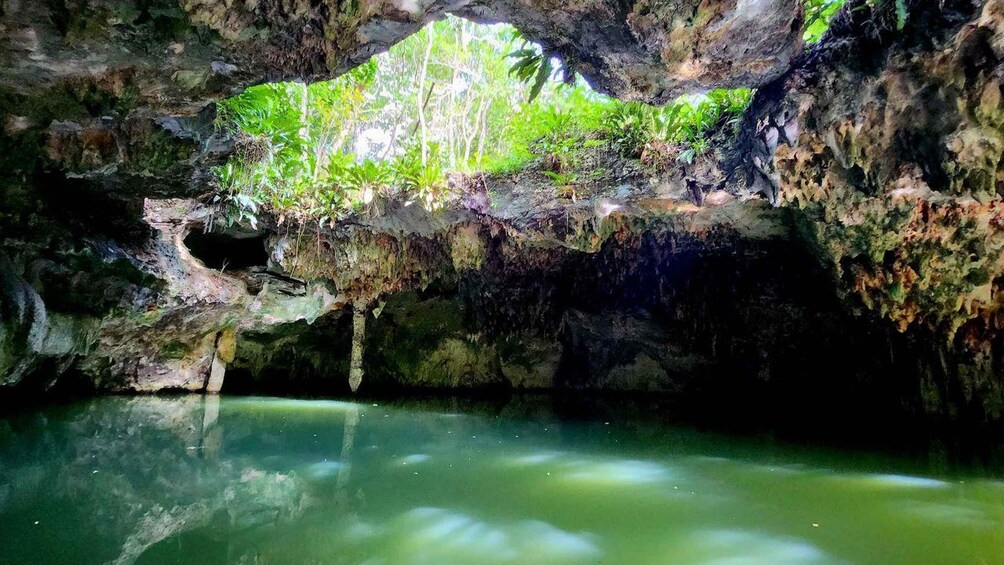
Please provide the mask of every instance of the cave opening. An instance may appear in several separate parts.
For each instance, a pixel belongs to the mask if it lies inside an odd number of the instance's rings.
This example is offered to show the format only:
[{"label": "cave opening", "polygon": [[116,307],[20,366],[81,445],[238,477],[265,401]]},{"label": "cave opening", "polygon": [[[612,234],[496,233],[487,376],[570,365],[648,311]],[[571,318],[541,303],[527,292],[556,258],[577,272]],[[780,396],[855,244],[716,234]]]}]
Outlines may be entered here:
[{"label": "cave opening", "polygon": [[266,235],[255,234],[249,235],[237,235],[225,232],[208,232],[201,230],[193,230],[184,238],[184,243],[190,253],[207,267],[216,270],[243,270],[267,266],[269,257],[266,247]]},{"label": "cave opening", "polygon": [[523,37],[517,29],[505,24],[480,24],[454,15],[432,23],[336,79],[317,83],[287,82],[257,85],[218,103],[218,126],[234,134],[237,151],[224,166],[217,168],[221,212],[226,223],[253,223],[258,215],[269,214],[293,223],[315,222],[322,227],[373,209],[380,200],[394,200],[438,210],[457,198],[471,179],[536,171],[542,178],[538,188],[549,198],[574,201],[591,187],[608,181],[605,160],[595,158],[597,152],[624,157],[643,166],[664,169],[712,156],[730,137],[754,93],[748,88],[720,89],[684,95],[664,106],[620,101],[597,92],[558,55]]},{"label": "cave opening", "polygon": [[[913,563],[996,562],[1004,537],[1003,465],[1004,200],[992,193],[1004,159],[1004,50],[991,48],[1004,29],[1004,0],[839,0],[494,0],[337,2],[333,0],[0,2],[0,101],[0,153],[0,330],[0,563],[367,562],[406,563]],[[480,21],[508,21],[542,45],[525,42],[510,28],[442,18],[447,10]],[[395,43],[398,47],[327,84],[313,81],[338,75]],[[670,103],[678,94],[716,86],[759,88],[705,92]],[[842,9],[839,26],[825,39],[828,19]]]}]

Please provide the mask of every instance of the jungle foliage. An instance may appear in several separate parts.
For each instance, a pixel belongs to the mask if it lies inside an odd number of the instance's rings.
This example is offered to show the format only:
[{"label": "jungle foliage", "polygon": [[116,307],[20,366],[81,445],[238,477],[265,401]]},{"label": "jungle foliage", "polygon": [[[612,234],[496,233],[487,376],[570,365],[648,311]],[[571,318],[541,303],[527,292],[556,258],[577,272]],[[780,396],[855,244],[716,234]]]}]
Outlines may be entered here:
[{"label": "jungle foliage", "polygon": [[[806,43],[811,44],[818,43],[829,28],[831,19],[847,4],[847,0],[803,0],[805,25],[803,37]],[[911,0],[865,0],[853,9],[858,10],[867,8],[872,10],[883,9],[888,9],[892,16],[890,20],[897,30],[902,30],[905,26],[909,17],[909,8]]]},{"label": "jungle foliage", "polygon": [[[448,195],[447,173],[513,173],[536,163],[551,174],[557,190],[574,182],[584,149],[602,145],[658,168],[690,163],[711,148],[711,136],[730,133],[753,95],[749,89],[717,90],[705,94],[685,96],[664,107],[615,100],[594,92],[584,81],[507,25],[484,26],[453,17],[430,24],[389,51],[335,80],[307,85],[292,82],[259,85],[220,103],[218,125],[233,132],[237,141],[237,154],[218,170],[220,189],[215,198],[228,222],[254,223],[261,212],[271,213],[280,221],[315,222],[323,227],[366,207],[378,196],[394,196],[435,210]],[[807,34],[818,34],[844,0],[807,0]]]},{"label": "jungle foliage", "polygon": [[808,44],[818,43],[829,27],[829,22],[843,6],[847,0],[804,0],[804,16],[805,24],[804,39]]}]

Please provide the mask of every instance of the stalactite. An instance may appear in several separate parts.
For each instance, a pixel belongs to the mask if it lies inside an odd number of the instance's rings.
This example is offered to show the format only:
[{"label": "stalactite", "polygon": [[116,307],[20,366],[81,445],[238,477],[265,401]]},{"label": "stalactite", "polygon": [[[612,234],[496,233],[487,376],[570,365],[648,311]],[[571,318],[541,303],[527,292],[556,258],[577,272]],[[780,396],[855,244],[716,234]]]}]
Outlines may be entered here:
[{"label": "stalactite", "polygon": [[224,379],[228,363],[233,362],[236,348],[236,335],[233,328],[226,328],[218,333],[216,340],[216,348],[211,366],[210,373],[206,381],[205,392],[209,394],[218,394],[222,389]]},{"label": "stalactite", "polygon": [[365,335],[366,312],[367,306],[364,301],[359,300],[354,303],[353,310],[353,336],[350,362],[349,383],[352,392],[356,392],[361,383],[363,376],[363,354]]}]

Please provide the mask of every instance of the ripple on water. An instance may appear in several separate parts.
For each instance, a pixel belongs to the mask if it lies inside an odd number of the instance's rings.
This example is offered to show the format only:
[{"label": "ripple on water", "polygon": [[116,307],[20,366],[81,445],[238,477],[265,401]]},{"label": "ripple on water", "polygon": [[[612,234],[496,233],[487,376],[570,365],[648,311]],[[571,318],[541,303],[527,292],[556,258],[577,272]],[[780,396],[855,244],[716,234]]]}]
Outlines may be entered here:
[{"label": "ripple on water", "polygon": [[864,482],[870,485],[895,488],[943,488],[949,486],[947,482],[940,480],[922,477],[892,474],[878,474],[865,476]]},{"label": "ripple on water", "polygon": [[545,451],[504,459],[508,464],[520,466],[543,466],[548,472],[573,481],[600,484],[648,484],[667,480],[673,477],[666,467],[658,463],[638,460],[592,460],[581,458],[568,458],[565,453],[554,451]]},{"label": "ripple on water", "polygon": [[771,536],[763,533],[737,530],[708,530],[699,532],[688,538],[683,546],[689,552],[686,557],[674,555],[668,556],[670,562],[701,563],[707,565],[772,565],[781,563],[791,565],[837,563],[838,561],[824,553],[808,541],[796,538]]},{"label": "ripple on water", "polygon": [[340,462],[330,461],[323,461],[312,464],[307,468],[306,473],[308,477],[315,479],[322,479],[336,476],[342,465]]},{"label": "ripple on water", "polygon": [[249,398],[229,400],[230,405],[243,405],[259,409],[267,409],[286,412],[309,411],[336,411],[359,410],[366,405],[358,403],[333,400],[312,400],[285,398],[263,398],[247,397]]},{"label": "ripple on water", "polygon": [[944,503],[915,501],[901,502],[895,505],[895,509],[898,514],[906,516],[911,516],[920,520],[935,523],[941,526],[956,526],[986,529],[998,527],[986,509],[982,508],[973,501],[960,500],[953,503]]},{"label": "ripple on water", "polygon": [[597,484],[648,484],[667,480],[672,476],[664,466],[653,462],[634,460],[613,460],[615,461],[591,462],[579,462],[563,476],[568,479],[580,482],[585,482]]},{"label": "ripple on water", "polygon": [[556,460],[564,454],[558,451],[545,451],[516,457],[508,458],[505,460],[508,464],[522,466],[540,465],[541,464],[551,462]]},{"label": "ripple on water", "polygon": [[603,554],[591,534],[568,532],[546,522],[535,520],[505,521],[487,521],[468,514],[443,508],[422,507],[413,509],[392,521],[377,544],[387,552],[385,558],[386,562],[398,562],[399,558],[418,563],[495,563],[548,564],[579,563],[600,558]]}]

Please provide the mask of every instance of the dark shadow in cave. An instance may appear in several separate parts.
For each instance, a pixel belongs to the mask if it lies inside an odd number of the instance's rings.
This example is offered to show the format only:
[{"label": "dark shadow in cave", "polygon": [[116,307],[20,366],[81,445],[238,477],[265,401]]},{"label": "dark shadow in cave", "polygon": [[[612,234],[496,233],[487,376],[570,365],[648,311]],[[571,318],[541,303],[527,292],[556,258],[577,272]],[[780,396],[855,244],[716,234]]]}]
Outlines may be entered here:
[{"label": "dark shadow in cave", "polygon": [[351,318],[347,310],[339,310],[320,317],[312,322],[301,320],[269,327],[259,331],[246,331],[238,336],[235,360],[228,366],[221,392],[229,395],[324,396],[345,395],[349,394],[348,375],[352,331]]},{"label": "dark shadow in cave", "polygon": [[251,235],[247,236],[224,233],[204,232],[196,229],[185,238],[184,243],[193,256],[203,262],[206,267],[218,270],[240,270],[266,266],[268,262],[268,253],[265,246],[266,235]]}]

